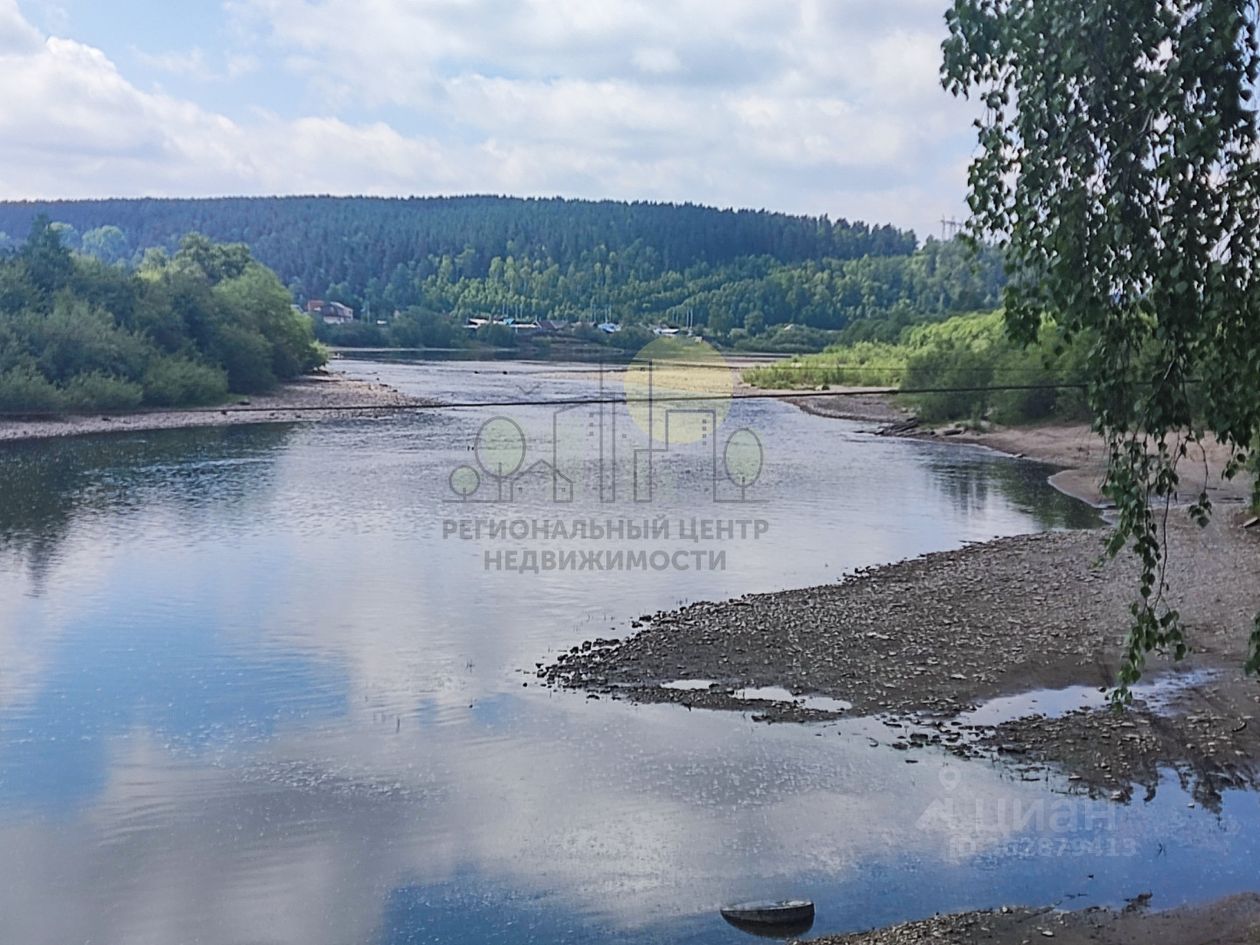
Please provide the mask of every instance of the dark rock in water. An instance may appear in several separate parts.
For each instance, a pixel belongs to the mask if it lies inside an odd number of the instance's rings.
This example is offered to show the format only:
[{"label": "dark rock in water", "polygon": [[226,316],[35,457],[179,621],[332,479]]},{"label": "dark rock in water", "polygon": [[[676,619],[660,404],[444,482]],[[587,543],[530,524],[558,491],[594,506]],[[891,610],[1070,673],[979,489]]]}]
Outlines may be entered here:
[{"label": "dark rock in water", "polygon": [[742,931],[762,937],[781,939],[796,938],[808,932],[812,927],[815,915],[814,903],[806,900],[790,900],[740,903],[724,907],[719,912],[729,924]]},{"label": "dark rock in water", "polygon": [[919,422],[917,418],[908,418],[910,419],[887,425],[877,430],[877,435],[884,436],[901,436],[915,431],[919,426]]}]

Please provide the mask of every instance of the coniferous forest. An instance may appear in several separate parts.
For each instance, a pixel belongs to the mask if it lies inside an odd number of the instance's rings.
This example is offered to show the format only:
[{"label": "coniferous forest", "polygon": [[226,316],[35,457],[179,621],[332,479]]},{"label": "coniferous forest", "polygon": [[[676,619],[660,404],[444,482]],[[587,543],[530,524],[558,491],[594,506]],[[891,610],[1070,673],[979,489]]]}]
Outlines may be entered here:
[{"label": "coniferous forest", "polygon": [[0,204],[0,249],[16,247],[39,215],[50,217],[66,247],[110,265],[138,266],[151,247],[174,252],[187,234],[197,232],[219,242],[245,244],[258,261],[274,270],[299,303],[316,298],[353,305],[364,320],[355,334],[368,343],[412,341],[416,332],[383,333],[375,323],[401,313],[422,317],[502,312],[542,318],[647,324],[692,322],[714,338],[789,350],[822,347],[831,332],[846,330],[846,337],[894,340],[907,325],[996,306],[1002,283],[1002,262],[990,251],[977,256],[958,241],[918,243],[913,233],[886,226],[760,211],[721,210],[692,205],[485,197],[401,199],[316,197],[12,202]]}]

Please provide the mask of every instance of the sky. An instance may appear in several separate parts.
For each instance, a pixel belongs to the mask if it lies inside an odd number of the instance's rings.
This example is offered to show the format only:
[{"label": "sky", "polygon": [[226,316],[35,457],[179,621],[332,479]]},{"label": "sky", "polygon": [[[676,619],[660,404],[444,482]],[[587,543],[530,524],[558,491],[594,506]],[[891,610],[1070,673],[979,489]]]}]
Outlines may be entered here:
[{"label": "sky", "polygon": [[974,149],[973,105],[953,100],[939,85],[944,0],[203,0],[0,0],[0,199],[313,193],[391,195],[480,193],[678,201],[816,214],[912,227],[922,237],[940,232],[940,218],[963,216],[966,167]]}]

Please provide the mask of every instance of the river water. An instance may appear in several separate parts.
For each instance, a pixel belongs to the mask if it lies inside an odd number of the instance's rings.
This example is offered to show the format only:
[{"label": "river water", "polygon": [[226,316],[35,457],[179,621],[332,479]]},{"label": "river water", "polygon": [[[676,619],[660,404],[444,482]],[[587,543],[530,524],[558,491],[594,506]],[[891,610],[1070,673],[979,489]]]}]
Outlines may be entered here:
[{"label": "river water", "polygon": [[[1092,524],[1092,513],[1045,486],[1046,469],[967,447],[869,438],[857,425],[810,417],[781,402],[742,401],[674,420],[671,449],[645,454],[643,429],[623,406],[472,407],[321,424],[149,433],[0,446],[0,943],[391,945],[395,943],[741,942],[715,909],[735,899],[808,896],[817,900],[819,934],[1006,902],[1084,906],[1154,891],[1158,907],[1250,888],[1260,841],[1260,810],[1253,795],[1230,795],[1220,815],[1194,809],[1171,778],[1151,801],[1124,806],[1068,796],[1060,783],[1026,782],[1002,766],[871,748],[862,722],[767,727],[745,716],[616,703],[537,687],[534,667],[587,638],[624,635],[637,615],[689,602],[833,581],[854,569],[1007,534]],[[572,365],[341,362],[339,369],[417,394],[467,402],[596,399],[619,384]],[[725,448],[737,429],[753,434],[762,462],[753,464],[744,433],[730,463]]]}]

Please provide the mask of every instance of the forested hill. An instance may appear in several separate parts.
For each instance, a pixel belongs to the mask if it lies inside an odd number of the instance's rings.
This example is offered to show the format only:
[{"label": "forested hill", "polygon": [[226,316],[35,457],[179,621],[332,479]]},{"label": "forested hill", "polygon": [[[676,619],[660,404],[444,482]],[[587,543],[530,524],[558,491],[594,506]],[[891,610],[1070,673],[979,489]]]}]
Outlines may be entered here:
[{"label": "forested hill", "polygon": [[399,268],[451,256],[463,277],[485,278],[495,257],[538,260],[560,267],[585,266],[594,252],[613,262],[624,255],[625,264],[655,270],[682,270],[697,264],[718,265],[748,256],[767,256],[781,263],[909,254],[915,247],[914,235],[894,228],[759,211],[734,211],[687,205],[472,196],[468,197],[391,199],[380,198],[290,197],[11,202],[0,204],[0,231],[21,240],[40,213],[73,228],[78,237],[111,225],[122,231],[124,242],[115,241],[111,249],[119,254],[157,246],[172,248],[189,232],[200,232],[218,241],[247,243],[259,260],[315,294],[340,283],[362,292],[371,279],[388,281]]},{"label": "forested hill", "polygon": [[997,305],[1003,278],[1001,259],[990,250],[977,259],[958,241],[917,243],[913,234],[896,228],[766,212],[720,210],[690,205],[480,197],[390,199],[316,197],[106,200],[0,203],[0,252],[17,244],[40,214],[51,220],[66,247],[109,264],[139,266],[150,248],[172,249],[191,231],[225,243],[245,243],[257,259],[275,271],[299,303],[316,297],[351,305],[361,321],[328,337],[336,343],[383,343],[379,332],[363,330],[408,310],[458,318],[488,312],[522,314],[568,321],[610,320],[632,325],[693,323],[715,340],[751,339],[793,350],[816,350],[828,340],[797,329],[893,339],[909,324]]}]

